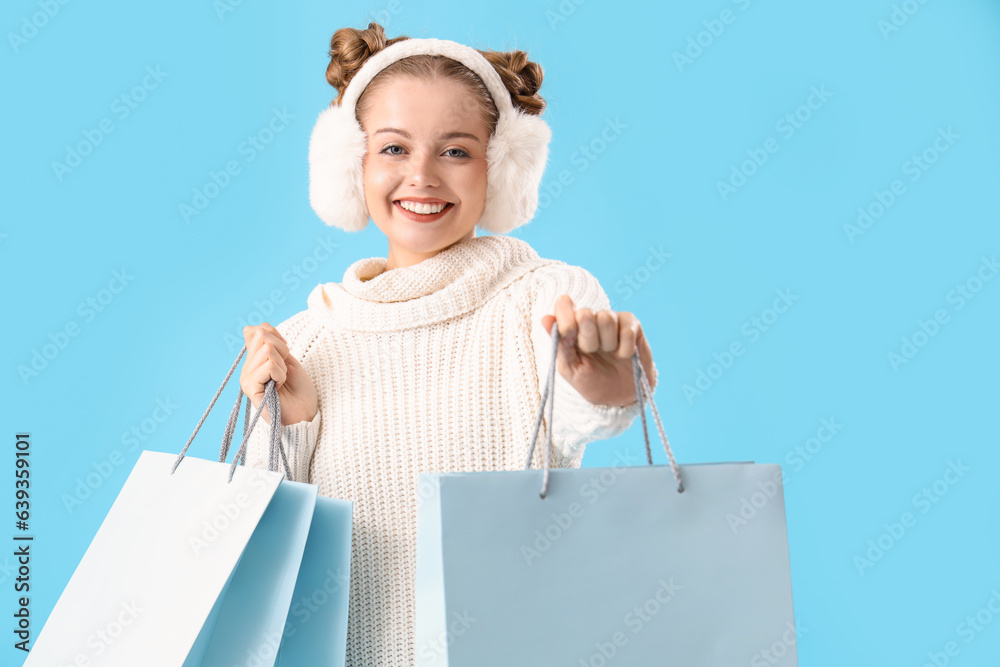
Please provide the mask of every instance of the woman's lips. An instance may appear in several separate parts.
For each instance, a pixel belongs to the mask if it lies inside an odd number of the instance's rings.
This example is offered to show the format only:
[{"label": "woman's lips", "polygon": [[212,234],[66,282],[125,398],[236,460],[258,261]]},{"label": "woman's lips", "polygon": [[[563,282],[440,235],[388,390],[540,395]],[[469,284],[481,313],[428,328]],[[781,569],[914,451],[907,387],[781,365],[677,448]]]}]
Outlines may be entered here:
[{"label": "woman's lips", "polygon": [[431,214],[421,214],[410,211],[403,208],[398,201],[394,201],[393,204],[396,209],[406,218],[419,222],[432,222],[437,220],[444,216],[454,205],[453,203],[448,203],[440,212]]}]

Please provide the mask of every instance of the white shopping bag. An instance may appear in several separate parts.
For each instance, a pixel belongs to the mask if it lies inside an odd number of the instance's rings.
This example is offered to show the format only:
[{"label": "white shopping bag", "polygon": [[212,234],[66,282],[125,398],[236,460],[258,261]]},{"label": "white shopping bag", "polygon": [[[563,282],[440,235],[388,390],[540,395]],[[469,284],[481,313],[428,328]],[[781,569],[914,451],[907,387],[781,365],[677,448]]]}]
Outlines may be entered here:
[{"label": "white shopping bag", "polygon": [[[265,399],[271,416],[271,471],[237,466],[264,402],[244,429],[244,440],[231,465],[225,462],[243,395],[240,391],[217,462],[183,455],[223,389],[222,384],[181,454],[143,451],[105,519],[61,595],[24,663],[25,667],[129,667],[144,666],[189,667],[246,664],[268,667],[274,665],[317,500],[318,486],[285,480],[277,469],[278,451],[288,470],[280,438],[280,404],[273,382],[269,382]],[[242,356],[242,351],[228,374],[227,382]]]}]

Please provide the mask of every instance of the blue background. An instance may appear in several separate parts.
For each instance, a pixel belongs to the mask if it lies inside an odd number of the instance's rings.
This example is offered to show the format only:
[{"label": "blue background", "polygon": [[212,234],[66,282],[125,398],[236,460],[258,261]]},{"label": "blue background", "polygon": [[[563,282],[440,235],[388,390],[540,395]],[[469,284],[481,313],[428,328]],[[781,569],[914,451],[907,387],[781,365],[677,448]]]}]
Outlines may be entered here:
[{"label": "blue background", "polygon": [[[1000,583],[998,403],[1000,280],[976,280],[999,250],[997,182],[1000,174],[1000,4],[991,1],[806,3],[778,0],[618,3],[509,1],[479,8],[467,2],[284,3],[244,2],[222,12],[211,1],[144,5],[117,1],[60,5],[50,19],[36,2],[17,0],[3,5],[4,187],[7,214],[0,225],[7,319],[3,327],[5,516],[12,516],[14,433],[31,432],[32,453],[33,627],[36,636],[142,449],[179,452],[238,351],[244,320],[279,322],[301,310],[315,283],[340,280],[349,263],[386,253],[386,241],[374,224],[356,235],[325,227],[308,206],[307,146],[314,119],[336,94],[324,79],[330,35],[338,28],[380,21],[389,35],[450,38],[483,49],[524,49],[544,67],[543,95],[553,136],[541,207],[534,221],[514,232],[543,255],[585,267],[600,279],[616,308],[639,316],[660,370],[656,401],[679,462],[751,460],[782,463],[801,665],[924,664],[951,640],[961,649],[947,664],[981,665],[1000,650],[1000,617],[961,635],[959,625],[984,608]],[[1,663],[21,664],[24,654],[12,649],[13,557],[0,557]],[[622,437],[588,446],[584,466],[610,465],[618,451],[643,452],[639,421]],[[179,210],[232,159],[242,168],[203,211],[186,222]],[[779,149],[724,198],[718,186],[771,137]],[[897,178],[906,190],[861,234],[845,231]],[[212,458],[231,399],[224,399],[190,452]],[[61,176],[52,166],[101,126],[114,126],[77,166]],[[253,159],[240,146],[267,126],[276,109],[294,116]],[[35,376],[21,372],[69,323],[80,327]],[[779,289],[798,297],[755,341],[748,333],[771,306]],[[806,460],[795,453],[820,431],[823,418],[843,425]],[[70,510],[63,498],[101,467],[107,476]],[[880,538],[891,547],[869,568],[857,563]],[[886,529],[906,511],[916,520],[897,540]],[[890,353],[902,355],[904,337],[921,345],[906,363],[891,363]],[[745,350],[726,367],[711,364],[736,341]],[[941,308],[948,319],[924,338],[921,326]],[[116,270],[132,277],[117,295],[107,291]],[[950,460],[968,468],[953,484],[943,481]],[[701,371],[715,376],[701,395],[690,393]],[[803,119],[791,134],[778,120],[797,111]],[[954,135],[945,152],[933,148],[940,129]],[[103,295],[114,298],[92,313],[80,304]],[[980,290],[959,309],[957,285]],[[914,173],[912,157],[925,153],[934,163]],[[813,86],[830,94],[806,108]],[[914,500],[926,486],[936,502]],[[562,170],[570,182],[557,193]]]}]

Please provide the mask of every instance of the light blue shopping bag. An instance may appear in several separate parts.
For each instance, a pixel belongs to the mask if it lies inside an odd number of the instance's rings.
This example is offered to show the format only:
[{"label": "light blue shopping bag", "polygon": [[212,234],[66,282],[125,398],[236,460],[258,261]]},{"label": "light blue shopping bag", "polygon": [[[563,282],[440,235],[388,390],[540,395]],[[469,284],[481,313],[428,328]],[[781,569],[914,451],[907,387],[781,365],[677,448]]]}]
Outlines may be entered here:
[{"label": "light blue shopping bag", "polygon": [[276,490],[236,567],[225,595],[220,597],[221,606],[213,627],[203,627],[199,640],[205,644],[204,657],[195,662],[190,655],[186,663],[189,667],[216,665],[273,665],[280,645],[285,624],[318,497],[316,486],[283,480]]},{"label": "light blue shopping bag", "polygon": [[[416,582],[417,593],[415,650],[417,667],[551,667],[644,667],[666,665],[705,667],[764,664],[791,667],[797,664],[789,560],[780,466],[739,462],[676,465],[654,405],[650,403],[670,464],[653,466],[645,415],[642,419],[648,465],[550,470],[547,450],[544,470],[529,470],[541,412],[524,471],[420,474],[422,498],[418,511]],[[640,401],[652,394],[637,355],[632,357]],[[554,327],[552,364],[541,407],[549,401],[549,426],[558,334]]]},{"label": "light blue shopping bag", "polygon": [[341,667],[345,665],[349,593],[352,526],[352,502],[345,500],[318,497],[317,502],[293,595],[276,663],[277,667],[303,667],[310,665]]}]

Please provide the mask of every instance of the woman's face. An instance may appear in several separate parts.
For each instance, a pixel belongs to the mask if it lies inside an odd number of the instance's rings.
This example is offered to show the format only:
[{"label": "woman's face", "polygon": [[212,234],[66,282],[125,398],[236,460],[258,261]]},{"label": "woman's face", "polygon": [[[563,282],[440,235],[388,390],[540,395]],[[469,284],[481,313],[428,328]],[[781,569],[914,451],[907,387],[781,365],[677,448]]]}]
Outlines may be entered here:
[{"label": "woman's face", "polygon": [[363,172],[365,199],[371,219],[388,238],[389,252],[386,270],[415,264],[462,240],[473,238],[485,206],[487,179],[486,153],[489,129],[483,122],[468,92],[459,83],[441,79],[430,81],[396,78],[374,92],[368,112],[361,124],[368,139]]}]

